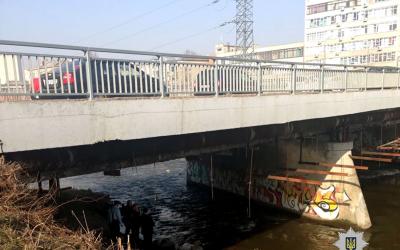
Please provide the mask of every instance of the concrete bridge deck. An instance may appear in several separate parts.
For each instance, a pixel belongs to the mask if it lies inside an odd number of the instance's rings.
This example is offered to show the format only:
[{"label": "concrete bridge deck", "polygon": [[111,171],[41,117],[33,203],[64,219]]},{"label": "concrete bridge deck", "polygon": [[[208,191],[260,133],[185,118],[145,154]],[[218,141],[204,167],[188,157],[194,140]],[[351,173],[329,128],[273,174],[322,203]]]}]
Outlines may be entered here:
[{"label": "concrete bridge deck", "polygon": [[0,139],[3,143],[2,148],[4,153],[84,145],[89,145],[99,142],[119,140],[130,140],[196,133],[288,123],[297,121],[340,116],[396,108],[400,107],[400,90],[379,90],[377,91],[313,94],[279,95],[247,96],[176,98],[118,99],[74,100],[44,100],[28,102],[0,102]]}]

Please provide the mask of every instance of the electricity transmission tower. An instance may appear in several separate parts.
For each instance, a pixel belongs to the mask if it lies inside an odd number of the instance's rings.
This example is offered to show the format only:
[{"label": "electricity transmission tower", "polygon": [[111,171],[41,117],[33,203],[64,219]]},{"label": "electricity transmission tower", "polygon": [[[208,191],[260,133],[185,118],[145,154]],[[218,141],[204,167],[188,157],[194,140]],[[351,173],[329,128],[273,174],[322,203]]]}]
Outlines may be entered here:
[{"label": "electricity transmission tower", "polygon": [[239,53],[238,56],[239,58],[248,59],[252,59],[254,56],[254,44],[253,21],[253,0],[236,0],[236,15],[235,19],[236,29],[236,44]]}]

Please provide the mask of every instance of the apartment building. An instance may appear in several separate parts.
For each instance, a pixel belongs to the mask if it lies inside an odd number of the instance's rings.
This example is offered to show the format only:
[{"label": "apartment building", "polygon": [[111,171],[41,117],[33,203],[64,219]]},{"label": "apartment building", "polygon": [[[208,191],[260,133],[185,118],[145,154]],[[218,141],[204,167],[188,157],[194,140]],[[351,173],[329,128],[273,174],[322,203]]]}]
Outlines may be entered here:
[{"label": "apartment building", "polygon": [[[303,62],[304,42],[299,42],[297,43],[293,43],[280,45],[268,46],[257,46],[254,51],[255,53],[255,59],[265,60],[272,61],[280,61],[299,62]],[[236,46],[232,45],[222,44],[218,44],[215,48],[215,55],[222,57],[233,57],[239,55],[240,51]]]},{"label": "apartment building", "polygon": [[349,0],[345,1],[341,0],[305,0],[305,14],[304,61],[309,62],[344,64],[352,65],[357,64],[381,66],[395,66],[399,65],[400,50],[398,25],[400,16],[399,9],[400,0]]}]

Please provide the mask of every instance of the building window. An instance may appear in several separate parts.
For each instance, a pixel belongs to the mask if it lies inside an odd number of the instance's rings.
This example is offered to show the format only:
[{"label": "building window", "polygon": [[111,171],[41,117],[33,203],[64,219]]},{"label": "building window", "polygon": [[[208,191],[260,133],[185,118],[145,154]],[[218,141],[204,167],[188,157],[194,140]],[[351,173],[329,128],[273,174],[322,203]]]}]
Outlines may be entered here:
[{"label": "building window", "polygon": [[346,22],[347,20],[347,16],[349,15],[345,14],[343,15],[342,16],[342,22]]},{"label": "building window", "polygon": [[373,32],[376,33],[377,33],[379,29],[378,30],[378,26],[379,25],[375,24],[373,26]]},{"label": "building window", "polygon": [[396,41],[396,37],[390,37],[389,40],[388,44],[390,45],[394,45]]},{"label": "building window", "polygon": [[358,20],[359,16],[359,13],[358,12],[354,12],[353,15],[353,21],[354,21]]},{"label": "building window", "polygon": [[322,3],[324,4],[319,4],[308,6],[307,13],[308,15],[313,14],[324,12],[328,11],[327,10],[327,3]]}]

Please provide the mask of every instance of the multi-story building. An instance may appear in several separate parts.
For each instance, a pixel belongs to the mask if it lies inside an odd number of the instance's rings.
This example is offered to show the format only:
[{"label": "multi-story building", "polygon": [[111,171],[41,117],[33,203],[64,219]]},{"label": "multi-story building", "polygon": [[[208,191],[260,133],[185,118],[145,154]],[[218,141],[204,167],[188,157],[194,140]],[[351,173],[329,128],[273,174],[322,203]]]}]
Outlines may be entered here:
[{"label": "multi-story building", "polygon": [[[257,46],[254,51],[255,53],[255,59],[265,60],[272,61],[282,61],[299,62],[303,62],[303,56],[304,44],[301,42],[297,43],[293,43],[280,45],[270,46],[263,46],[265,47]],[[215,50],[216,56],[225,57],[234,57],[240,54],[242,52],[236,47],[238,46],[222,44],[217,44]]]},{"label": "multi-story building", "polygon": [[312,62],[342,64],[359,64],[381,66],[395,66],[399,65],[400,52],[399,33],[398,25],[400,16],[399,9],[400,0],[305,0],[305,38],[304,60],[307,62]]}]

